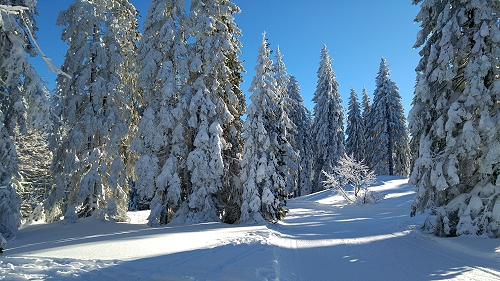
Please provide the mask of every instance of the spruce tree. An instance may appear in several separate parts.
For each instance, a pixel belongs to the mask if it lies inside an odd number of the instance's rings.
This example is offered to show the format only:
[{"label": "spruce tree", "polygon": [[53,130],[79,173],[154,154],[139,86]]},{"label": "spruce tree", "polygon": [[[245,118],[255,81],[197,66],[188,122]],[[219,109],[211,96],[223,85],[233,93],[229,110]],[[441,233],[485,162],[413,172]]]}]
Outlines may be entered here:
[{"label": "spruce tree", "polygon": [[251,103],[248,107],[244,127],[243,136],[245,141],[242,164],[242,173],[243,191],[240,223],[253,223],[265,220],[269,222],[276,222],[285,217],[284,200],[285,179],[279,167],[284,164],[281,157],[282,147],[278,139],[282,138],[279,121],[280,117],[277,113],[280,101],[279,88],[272,72],[273,64],[269,56],[271,52],[264,32],[262,39],[255,69],[255,75],[252,80],[250,89],[252,93],[250,97]]},{"label": "spruce tree", "polygon": [[416,48],[423,46],[420,52],[421,59],[416,69],[417,79],[413,104],[409,117],[409,126],[412,139],[412,154],[415,158],[409,182],[417,187],[417,192],[412,205],[412,215],[424,212],[427,208],[431,208],[431,216],[425,226],[434,233],[441,236],[476,235],[487,235],[491,237],[500,237],[500,149],[499,108],[500,92],[500,73],[499,69],[500,45],[500,31],[498,23],[500,10],[498,1],[487,0],[483,1],[420,1],[415,0],[414,4],[422,2],[416,20],[421,23],[422,28],[417,37]]},{"label": "spruce tree", "polygon": [[[228,157],[238,156],[238,151],[241,146],[238,134],[240,123],[238,119],[244,113],[239,111],[243,108],[241,92],[236,89],[241,79],[240,74],[243,70],[242,64],[237,57],[241,43],[236,38],[241,34],[234,21],[233,14],[240,11],[239,7],[230,1],[220,0],[212,0],[206,1],[196,0],[191,2],[191,9],[187,22],[187,34],[193,41],[190,45],[188,50],[190,74],[183,92],[184,98],[187,102],[188,122],[187,126],[189,142],[186,163],[188,174],[184,181],[189,181],[189,187],[187,191],[187,220],[195,222],[204,221],[218,221],[226,215],[230,208],[226,208],[225,203],[232,203],[230,211],[238,211],[238,196],[240,189],[235,178],[237,172],[232,172],[230,179],[226,177],[230,172],[231,165],[238,164]],[[231,215],[227,220],[234,221],[239,213]],[[230,192],[222,198],[219,194]]]},{"label": "spruce tree", "polygon": [[366,87],[363,87],[362,94],[362,115],[363,125],[365,128],[365,142],[366,140],[366,132],[368,129],[366,126],[370,109],[371,105],[370,97],[369,96],[367,92]]},{"label": "spruce tree", "polygon": [[66,206],[64,216],[67,221],[74,221],[80,217],[94,216],[104,219],[125,220],[128,206],[128,186],[125,171],[125,155],[129,124],[132,119],[130,109],[133,96],[131,77],[135,76],[135,59],[136,43],[139,38],[137,18],[137,9],[126,0],[82,1],[77,0],[66,10],[59,14],[57,24],[64,27],[61,38],[69,44],[62,69],[71,75],[72,79],[60,75],[57,79],[57,89],[58,101],[56,113],[64,124],[54,130],[55,150],[52,171],[55,176],[55,186],[44,206],[49,212],[48,220],[57,220],[60,203],[63,199]]},{"label": "spruce tree", "polygon": [[365,130],[364,133],[365,144],[364,153],[364,162],[368,167],[372,167],[371,162],[370,152],[368,150],[366,146],[367,140],[370,135],[370,128],[367,127],[368,120],[370,112],[371,104],[370,98],[366,89],[366,87],[363,87],[362,94],[362,110],[363,108],[362,117],[363,125]]},{"label": "spruce tree", "polygon": [[[7,130],[3,125],[3,122],[0,122],[0,241],[4,235],[8,239],[17,229],[20,225],[21,221],[20,210],[22,200],[12,185],[12,178],[14,173],[17,172],[17,162],[18,160],[15,146],[10,137]],[[0,121],[4,121],[3,115],[2,115],[0,110]]]},{"label": "spruce tree", "polygon": [[304,104],[303,99],[300,93],[300,86],[294,76],[290,76],[290,80],[288,86],[288,94],[290,102],[289,107],[289,117],[291,121],[295,126],[296,129],[290,133],[291,137],[289,138],[294,141],[291,144],[294,150],[298,152],[298,176],[297,181],[298,187],[296,195],[301,196],[309,194],[312,192],[311,172],[312,166],[312,161],[311,132],[311,126],[309,117],[310,113],[305,107]]},{"label": "spruce tree", "polygon": [[365,148],[366,144],[365,139],[365,126],[364,121],[361,114],[361,107],[355,90],[352,87],[351,90],[348,105],[348,111],[346,133],[347,137],[346,142],[346,151],[347,155],[351,156],[356,162],[360,162],[364,161],[365,157]]},{"label": "spruce tree", "polygon": [[[33,16],[36,12],[36,1],[26,1],[22,0],[12,1],[0,0],[1,7],[0,12],[0,240],[3,236],[7,238],[16,231],[20,224],[20,215],[21,199],[16,190],[20,185],[14,186],[12,181],[14,176],[18,171],[19,160],[14,141],[20,134],[24,135],[33,130],[44,130],[50,126],[50,105],[43,89],[42,82],[29,60],[29,56],[36,56],[35,48],[31,41],[37,28]],[[21,10],[12,8],[12,6],[23,6]]]},{"label": "spruce tree", "polygon": [[225,64],[227,71],[223,71],[222,79],[224,86],[221,96],[224,101],[228,111],[232,117],[226,122],[222,124],[223,132],[223,136],[227,144],[227,148],[223,151],[224,167],[224,176],[222,189],[220,193],[219,200],[222,206],[219,209],[220,216],[223,222],[230,223],[236,223],[240,216],[241,206],[242,183],[240,178],[242,153],[244,142],[242,137],[243,125],[243,116],[246,110],[246,96],[241,89],[240,85],[243,81],[242,75],[245,71],[243,63],[239,58],[241,51],[242,44],[238,38],[242,36],[242,32],[237,25],[234,18],[234,14],[241,12],[240,8],[229,1],[220,1],[221,9],[217,18],[225,27],[227,33],[220,35],[227,41],[225,41],[229,48],[223,47],[223,53],[226,59]]},{"label": "spruce tree", "polygon": [[132,143],[132,148],[139,156],[135,166],[135,177],[136,200],[151,200],[150,205],[151,212],[149,218],[148,224],[152,226],[168,223],[180,206],[182,193],[185,189],[181,180],[183,161],[187,155],[184,139],[185,118],[186,114],[184,108],[178,98],[180,89],[184,85],[188,74],[187,57],[187,50],[183,34],[184,30],[181,24],[185,19],[185,15],[183,1],[171,0],[152,0],[143,27],[144,32],[139,43],[137,55],[140,73],[138,82],[140,98],[144,112],[140,122],[136,136]]},{"label": "spruce tree", "polygon": [[366,120],[367,136],[366,142],[368,163],[370,164],[370,168],[378,175],[396,175],[406,177],[409,172],[410,155],[409,150],[409,140],[401,97],[396,83],[389,78],[390,72],[387,66],[385,58],[382,58],[378,74],[376,78],[376,88],[374,94],[374,99]]},{"label": "spruce tree", "polygon": [[314,121],[312,126],[313,144],[314,148],[313,173],[313,193],[323,189],[324,176],[322,172],[332,173],[340,158],[345,153],[343,120],[344,118],[342,102],[338,89],[339,83],[335,80],[336,76],[331,65],[331,59],[325,44],[321,52],[320,66],[317,73],[318,79],[316,90],[313,99],[315,103],[314,110]]},{"label": "spruce tree", "polygon": [[279,95],[282,96],[286,97],[288,96],[287,91],[287,87],[290,81],[290,77],[287,72],[285,63],[284,63],[283,59],[283,55],[280,50],[279,46],[277,46],[275,54],[275,61],[273,65],[274,66],[273,68],[274,76],[278,86]]},{"label": "spruce tree", "polygon": [[282,155],[283,163],[280,167],[282,175],[285,175],[286,181],[285,193],[297,195],[299,186],[298,174],[299,172],[298,162],[299,154],[298,146],[294,145],[298,141],[295,139],[297,132],[297,126],[289,116],[296,113],[292,110],[297,107],[294,100],[292,100],[288,91],[288,87],[290,82],[290,77],[286,70],[286,66],[283,60],[283,56],[278,45],[276,50],[274,67],[273,70],[278,89],[278,93],[280,100],[279,105],[281,106],[276,107],[277,115],[281,117],[279,123],[282,128],[280,129],[282,133],[279,141],[283,151]]}]

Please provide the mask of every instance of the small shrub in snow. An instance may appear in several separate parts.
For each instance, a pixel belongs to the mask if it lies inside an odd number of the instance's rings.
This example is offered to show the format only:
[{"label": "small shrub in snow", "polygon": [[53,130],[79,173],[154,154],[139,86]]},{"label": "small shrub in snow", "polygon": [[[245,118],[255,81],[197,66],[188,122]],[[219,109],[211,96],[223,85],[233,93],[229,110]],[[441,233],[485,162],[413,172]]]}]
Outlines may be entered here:
[{"label": "small shrub in snow", "polygon": [[377,192],[364,188],[366,189],[361,190],[357,197],[355,199],[353,204],[358,205],[369,204],[373,204],[383,200],[384,196],[381,194]]},{"label": "small shrub in snow", "polygon": [[[348,155],[344,155],[339,161],[339,165],[333,168],[335,174],[330,174],[324,171],[323,173],[327,179],[322,183],[328,188],[333,188],[338,190],[339,194],[343,196],[350,204],[359,204],[376,203],[382,199],[381,195],[372,191],[368,190],[368,187],[372,185],[376,180],[375,174],[365,165],[361,162],[357,161]],[[346,192],[344,188],[347,185],[351,185],[354,192],[354,199]]]}]

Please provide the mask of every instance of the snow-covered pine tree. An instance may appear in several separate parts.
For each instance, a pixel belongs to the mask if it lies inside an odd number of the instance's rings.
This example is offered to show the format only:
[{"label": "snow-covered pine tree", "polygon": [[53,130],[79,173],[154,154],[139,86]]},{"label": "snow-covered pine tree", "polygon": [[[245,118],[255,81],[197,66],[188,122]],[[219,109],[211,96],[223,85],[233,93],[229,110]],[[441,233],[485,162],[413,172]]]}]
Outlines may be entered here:
[{"label": "snow-covered pine tree", "polygon": [[273,70],[278,89],[278,95],[280,99],[279,106],[276,107],[276,114],[281,117],[278,122],[279,126],[278,130],[282,132],[278,140],[281,146],[283,164],[280,165],[281,173],[285,176],[286,180],[285,193],[287,194],[298,195],[299,182],[298,178],[299,170],[298,160],[299,156],[299,152],[296,142],[297,126],[290,118],[291,111],[296,108],[295,101],[291,99],[287,89],[290,82],[290,77],[286,70],[286,66],[283,60],[283,56],[280,50],[279,46],[277,46],[275,57],[275,61]]},{"label": "snow-covered pine tree", "polygon": [[368,167],[372,166],[370,162],[371,160],[367,151],[366,144],[367,137],[369,136],[370,132],[369,133],[370,128],[367,128],[367,122],[371,106],[371,103],[370,98],[366,89],[366,87],[363,87],[362,94],[362,113],[363,125],[365,129],[364,133],[365,145],[364,157],[365,156],[364,162]]},{"label": "snow-covered pine tree", "polygon": [[363,87],[362,94],[362,110],[363,110],[362,114],[362,118],[366,128],[366,120],[368,119],[368,115],[371,107],[371,103],[370,98],[366,89],[366,87]]},{"label": "snow-covered pine tree", "polygon": [[365,148],[366,144],[365,139],[365,125],[361,113],[361,108],[356,91],[351,87],[351,90],[348,105],[348,111],[346,131],[347,138],[346,141],[346,147],[345,147],[347,155],[352,157],[355,161],[360,162],[364,161],[365,157]]},{"label": "snow-covered pine tree", "polygon": [[366,139],[366,155],[371,168],[377,175],[396,175],[405,177],[408,176],[410,159],[409,146],[409,140],[401,97],[396,83],[389,78],[390,71],[386,63],[386,59],[382,57],[378,74],[376,78],[376,88],[374,94],[374,99],[370,109],[366,123],[367,132]]},{"label": "snow-covered pine tree", "polygon": [[285,63],[284,63],[283,59],[283,55],[278,45],[275,52],[275,61],[273,65],[273,70],[275,79],[277,83],[278,87],[279,94],[282,96],[287,96],[287,86],[290,82],[290,78],[287,72]]},{"label": "snow-covered pine tree", "polygon": [[253,223],[265,220],[269,222],[276,222],[285,217],[284,201],[285,181],[280,169],[282,162],[280,152],[281,150],[276,122],[280,119],[276,112],[280,99],[278,86],[272,72],[273,64],[269,56],[271,52],[264,32],[257,58],[257,64],[250,88],[252,93],[250,97],[251,103],[248,107],[244,126],[243,137],[245,141],[242,164],[242,173],[243,191],[240,223]]},{"label": "snow-covered pine tree", "polygon": [[128,124],[131,119],[130,103],[133,99],[133,87],[131,79],[136,71],[135,57],[136,43],[139,38],[137,18],[137,9],[126,0],[81,1],[77,0],[66,10],[59,14],[57,24],[64,27],[61,38],[69,44],[62,69],[74,77],[70,79],[61,75],[57,79],[57,87],[58,103],[55,111],[65,124],[56,130],[59,139],[52,166],[52,170],[55,177],[55,185],[45,205],[49,221],[58,219],[59,202],[64,199],[66,210],[64,216],[67,221],[74,221],[79,217],[97,216],[103,219],[125,220],[128,206],[127,185],[124,160],[128,135]]},{"label": "snow-covered pine tree", "polygon": [[[243,125],[243,121],[242,117],[245,113],[246,109],[246,96],[241,89],[240,85],[243,81],[242,75],[245,71],[243,63],[239,58],[241,51],[242,44],[238,38],[243,34],[236,24],[233,14],[242,12],[238,7],[226,0],[221,2],[221,11],[218,16],[218,20],[227,27],[227,33],[223,35],[229,48],[223,46],[226,68],[222,80],[225,84],[222,93],[222,97],[228,110],[232,117],[227,123],[222,124],[224,138],[228,146],[223,152],[224,164],[225,171],[222,189],[220,193],[219,200],[222,204],[221,219],[227,223],[234,223],[240,218],[242,186],[240,175],[242,154],[244,142],[242,137]],[[228,5],[232,9],[226,10],[224,5]]]},{"label": "snow-covered pine tree", "polygon": [[[186,162],[188,174],[184,181],[189,181],[190,186],[187,192],[187,210],[186,219],[193,222],[206,221],[235,221],[239,214],[238,210],[240,189],[236,176],[237,171],[230,171],[231,167],[237,163],[231,155],[237,156],[240,146],[238,132],[241,121],[234,120],[244,114],[239,111],[243,108],[241,92],[235,89],[241,80],[242,63],[237,58],[241,44],[237,38],[241,33],[234,21],[233,14],[240,11],[238,6],[228,0],[193,0],[187,22],[187,34],[193,42],[189,46],[188,50],[190,75],[183,94],[188,106],[188,133],[190,141],[188,145],[189,152]],[[224,150],[235,149],[226,154]],[[231,178],[226,177],[228,173],[232,173]],[[228,211],[238,213],[228,215]],[[228,193],[224,197],[219,194]]]},{"label": "snow-covered pine tree", "polygon": [[311,144],[311,125],[309,117],[310,113],[304,105],[303,99],[300,93],[300,86],[294,76],[290,76],[287,93],[290,100],[288,113],[291,121],[296,126],[296,130],[290,132],[292,143],[292,147],[299,153],[298,166],[298,176],[297,180],[298,186],[298,192],[296,195],[301,196],[309,194],[312,192],[311,172],[312,166],[312,153],[313,155]]},{"label": "snow-covered pine tree", "polygon": [[185,110],[178,98],[180,89],[184,84],[188,74],[187,59],[187,51],[181,23],[185,18],[184,1],[172,0],[152,0],[143,27],[144,32],[139,43],[138,54],[138,61],[140,74],[138,83],[143,105],[143,113],[136,136],[131,147],[139,156],[135,166],[135,188],[138,199],[151,200],[150,205],[151,211],[148,224],[152,226],[168,223],[180,206],[183,187],[181,180],[183,161],[187,156],[186,146],[184,140]]},{"label": "snow-covered pine tree", "polygon": [[37,28],[33,16],[36,12],[36,1],[28,1],[20,0],[14,1],[0,0],[0,230],[7,239],[9,238],[5,231],[16,231],[20,223],[20,214],[21,200],[12,183],[12,176],[18,172],[18,158],[13,140],[16,134],[26,134],[28,130],[44,129],[50,126],[50,105],[42,88],[42,82],[29,60],[28,55],[32,56],[36,55],[35,48],[29,38]]},{"label": "snow-covered pine tree", "polygon": [[[312,127],[314,122],[313,110],[308,109],[307,111],[309,124],[309,129],[310,127],[312,131]],[[311,140],[311,148],[313,148],[313,142],[312,135],[310,136]],[[313,157],[315,156],[313,155],[312,155]],[[310,133],[311,135],[311,130]],[[313,163],[312,161],[311,163]]]},{"label": "snow-covered pine tree", "polygon": [[12,185],[12,175],[17,172],[17,162],[18,160],[14,143],[12,142],[7,130],[3,125],[3,116],[0,110],[0,240],[4,236],[8,239],[19,226],[21,221],[20,212],[21,204],[22,202],[20,197]]},{"label": "snow-covered pine tree", "polygon": [[412,138],[412,153],[415,159],[409,182],[417,187],[417,193],[413,201],[411,214],[422,213],[429,207],[432,211],[426,225],[435,235],[446,236],[469,235],[487,235],[491,237],[500,237],[500,124],[499,116],[500,84],[499,60],[500,56],[500,31],[499,22],[500,6],[498,1],[489,0],[479,1],[422,1],[414,0],[414,4],[420,3],[420,11],[416,18],[421,24],[422,29],[418,34],[415,47],[423,46],[420,52],[421,59],[417,68],[417,81],[412,109],[409,116],[409,125]]},{"label": "snow-covered pine tree", "polygon": [[338,89],[339,83],[335,80],[336,76],[333,70],[331,64],[332,59],[329,55],[326,44],[321,51],[320,61],[320,65],[317,73],[318,79],[316,90],[313,99],[315,103],[314,110],[314,121],[312,127],[312,135],[314,151],[313,170],[313,193],[323,189],[324,174],[322,172],[332,173],[340,158],[345,153],[344,138],[345,140],[343,123],[344,117],[342,102]]}]

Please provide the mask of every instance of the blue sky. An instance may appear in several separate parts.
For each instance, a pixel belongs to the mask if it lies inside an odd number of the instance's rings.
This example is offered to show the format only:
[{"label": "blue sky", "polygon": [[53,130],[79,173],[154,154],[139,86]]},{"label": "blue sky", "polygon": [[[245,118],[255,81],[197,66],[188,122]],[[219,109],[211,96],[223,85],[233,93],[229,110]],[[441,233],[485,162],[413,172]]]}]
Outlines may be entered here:
[{"label": "blue sky", "polygon": [[[392,80],[398,83],[406,114],[410,109],[415,81],[415,69],[419,59],[418,50],[412,49],[419,26],[412,22],[419,10],[418,6],[411,5],[411,0],[313,0],[309,1],[297,0],[232,0],[242,9],[242,13],[235,16],[236,22],[244,34],[240,39],[243,44],[241,58],[247,71],[243,76],[245,81],[242,85],[242,90],[247,94],[254,71],[257,53],[263,31],[266,31],[268,40],[272,49],[279,45],[289,74],[295,75],[301,87],[306,107],[313,108],[312,98],[316,87],[320,50],[325,43],[333,59],[332,66],[337,75],[337,80],[340,84],[339,90],[346,107],[351,85],[360,95],[364,85],[371,97],[375,88],[375,80],[382,55],[386,57],[391,73]],[[39,15],[36,19],[40,30],[37,32],[38,42],[44,52],[57,66],[62,65],[67,46],[60,38],[62,28],[55,25],[57,14],[68,7],[72,0],[39,0],[37,6]],[[44,76],[51,89],[55,87],[55,75],[49,72],[41,60],[37,59],[35,65],[40,75]],[[140,23],[146,16],[150,0],[131,0],[141,14]]]}]

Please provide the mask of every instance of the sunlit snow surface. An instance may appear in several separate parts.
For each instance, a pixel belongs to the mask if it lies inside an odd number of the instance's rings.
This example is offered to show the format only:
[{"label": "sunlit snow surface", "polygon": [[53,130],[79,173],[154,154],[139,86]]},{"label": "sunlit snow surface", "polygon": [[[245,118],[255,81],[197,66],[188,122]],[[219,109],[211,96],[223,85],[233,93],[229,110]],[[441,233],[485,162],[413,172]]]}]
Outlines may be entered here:
[{"label": "sunlit snow surface", "polygon": [[61,223],[32,225],[20,230],[14,241],[10,241],[0,261],[0,280],[253,280],[500,280],[500,240],[481,237],[438,238],[420,232],[419,225],[423,223],[425,216],[409,218],[410,207],[415,188],[407,185],[407,179],[381,177],[373,189],[386,196],[379,204],[359,206],[347,206],[341,197],[329,190],[288,201],[290,212],[284,221],[275,225],[227,225],[219,223],[208,223],[192,225],[173,225],[157,228],[150,228],[145,225],[146,212],[132,212],[130,223],[99,222],[94,219],[87,219],[66,225]]}]

